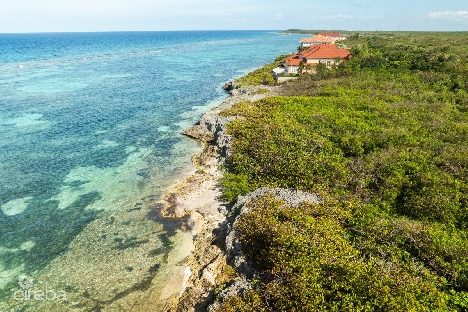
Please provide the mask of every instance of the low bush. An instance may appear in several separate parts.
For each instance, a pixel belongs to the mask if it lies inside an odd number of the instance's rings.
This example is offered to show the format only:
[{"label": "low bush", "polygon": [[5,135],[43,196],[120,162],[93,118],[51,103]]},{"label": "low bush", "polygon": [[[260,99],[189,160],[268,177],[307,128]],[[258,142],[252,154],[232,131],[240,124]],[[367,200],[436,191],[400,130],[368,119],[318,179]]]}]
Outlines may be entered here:
[{"label": "low bush", "polygon": [[256,70],[251,72],[244,76],[235,80],[236,84],[243,85],[254,85],[252,86],[261,85],[277,85],[272,74],[272,70],[277,67],[283,64],[285,58],[290,55],[282,55],[277,58],[274,62]]},{"label": "low bush", "polygon": [[251,204],[249,212],[241,217],[237,223],[246,255],[254,261],[255,267],[263,272],[263,279],[254,289],[243,296],[232,298],[223,303],[222,311],[254,311],[252,307],[261,307],[260,311],[420,311],[449,310],[454,307],[449,302],[450,295],[442,291],[445,286],[445,281],[423,266],[405,259],[382,258],[362,253],[356,246],[356,237],[351,226],[354,212],[359,208],[355,203],[331,201],[320,204],[305,204],[297,208],[286,207],[282,202],[269,197],[265,197],[256,200]]},{"label": "low bush", "polygon": [[252,202],[251,211],[240,218],[238,225],[245,252],[259,272],[260,280],[249,293],[225,301],[222,310],[234,311],[466,311],[468,307],[468,83],[466,33],[381,33],[352,36],[344,43],[354,51],[351,60],[317,74],[303,74],[297,80],[282,87],[283,95],[264,99],[254,103],[246,102],[237,104],[222,114],[242,116],[228,126],[232,137],[232,156],[225,165],[228,173],[223,181],[226,199],[231,200],[261,186],[293,188],[318,193],[326,200],[320,205],[305,204],[297,208],[286,207],[283,203],[268,197]]}]

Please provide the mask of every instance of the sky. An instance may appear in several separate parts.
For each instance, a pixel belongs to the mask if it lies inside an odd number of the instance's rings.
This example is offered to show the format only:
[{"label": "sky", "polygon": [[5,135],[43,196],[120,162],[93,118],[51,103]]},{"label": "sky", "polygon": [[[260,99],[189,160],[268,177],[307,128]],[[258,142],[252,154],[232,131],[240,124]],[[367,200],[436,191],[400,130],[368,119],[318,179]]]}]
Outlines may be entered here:
[{"label": "sky", "polygon": [[331,1],[283,0],[0,0],[0,33],[37,32],[77,32],[100,31],[151,31],[174,30],[282,30],[295,28],[302,29],[347,30],[468,31],[468,0],[393,0],[389,1],[373,0],[335,0]]}]

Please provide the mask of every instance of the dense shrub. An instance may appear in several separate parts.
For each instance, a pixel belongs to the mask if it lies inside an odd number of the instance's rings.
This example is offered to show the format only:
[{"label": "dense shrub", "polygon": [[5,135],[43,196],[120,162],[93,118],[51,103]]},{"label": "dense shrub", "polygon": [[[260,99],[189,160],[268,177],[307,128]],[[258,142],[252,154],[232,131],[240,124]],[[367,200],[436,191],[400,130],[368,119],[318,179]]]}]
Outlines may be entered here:
[{"label": "dense shrub", "polygon": [[261,279],[255,288],[241,297],[235,297],[224,303],[223,309],[234,311],[446,311],[468,310],[468,69],[467,33],[382,33],[355,35],[345,42],[354,51],[352,59],[322,73],[302,76],[282,88],[283,96],[272,97],[254,103],[244,102],[236,105],[223,114],[243,116],[228,127],[233,136],[232,155],[226,166],[229,173],[223,182],[226,198],[233,200],[239,195],[261,186],[277,186],[319,192],[326,201],[320,205],[304,205],[298,208],[290,208],[270,198],[264,198],[252,204],[252,211],[240,218],[239,227],[246,253],[261,273]]},{"label": "dense shrub", "polygon": [[264,277],[254,290],[241,297],[237,297],[224,303],[223,309],[229,311],[254,311],[254,306],[261,307],[263,311],[418,311],[449,310],[450,295],[438,290],[444,286],[444,281],[420,265],[407,261],[398,261],[370,256],[365,257],[353,244],[353,236],[348,226],[352,221],[354,211],[359,208],[352,203],[336,202],[332,201],[317,205],[307,204],[297,208],[288,207],[270,197],[263,197],[252,203],[250,212],[242,216],[237,225],[241,233],[241,241],[245,247],[246,255],[253,259],[256,267],[264,272]]},{"label": "dense shrub", "polygon": [[467,199],[468,161],[466,141],[468,130],[467,117],[446,105],[425,105],[404,102],[389,105],[378,99],[369,99],[366,91],[360,99],[355,93],[342,90],[332,90],[327,97],[274,97],[265,99],[252,106],[244,102],[231,109],[230,113],[245,115],[250,118],[239,119],[229,126],[231,133],[235,138],[233,145],[234,153],[227,166],[232,174],[242,175],[242,192],[233,192],[237,194],[244,193],[261,185],[291,187],[299,189],[340,193],[344,190],[379,205],[386,211],[420,220],[441,222],[451,224],[461,229],[466,229],[468,225]]}]

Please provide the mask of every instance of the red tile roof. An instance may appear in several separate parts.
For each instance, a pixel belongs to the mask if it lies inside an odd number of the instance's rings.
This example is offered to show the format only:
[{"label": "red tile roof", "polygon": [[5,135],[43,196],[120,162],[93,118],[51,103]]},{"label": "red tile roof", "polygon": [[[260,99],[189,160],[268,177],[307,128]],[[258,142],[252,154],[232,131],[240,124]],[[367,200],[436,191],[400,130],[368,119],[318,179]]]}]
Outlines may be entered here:
[{"label": "red tile roof", "polygon": [[314,45],[307,50],[301,52],[300,55],[308,59],[333,59],[337,57],[344,59],[350,58],[351,54],[348,50],[339,48],[334,44],[320,44],[318,45]]},{"label": "red tile roof", "polygon": [[324,36],[318,35],[317,35],[310,38],[303,38],[299,41],[302,43],[316,42],[323,43],[334,43],[335,39],[333,38],[329,38]]},{"label": "red tile roof", "polygon": [[296,54],[285,59],[285,61],[284,65],[287,66],[299,66],[300,63],[303,59],[300,55]]}]

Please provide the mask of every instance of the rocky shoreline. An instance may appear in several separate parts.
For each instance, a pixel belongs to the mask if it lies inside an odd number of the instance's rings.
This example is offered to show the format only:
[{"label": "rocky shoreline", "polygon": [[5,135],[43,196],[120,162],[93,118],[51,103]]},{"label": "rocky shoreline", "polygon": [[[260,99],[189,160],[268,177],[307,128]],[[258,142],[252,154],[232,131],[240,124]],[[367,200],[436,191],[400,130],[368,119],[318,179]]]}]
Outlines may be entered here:
[{"label": "rocky shoreline", "polygon": [[[163,207],[161,214],[165,217],[173,217],[184,218],[185,230],[190,230],[194,238],[194,249],[186,262],[191,271],[191,275],[185,284],[186,290],[179,296],[174,296],[166,303],[164,311],[206,311],[208,306],[214,299],[214,289],[219,282],[219,274],[226,266],[226,258],[224,252],[224,239],[222,229],[226,227],[228,214],[231,207],[221,199],[221,188],[219,181],[223,174],[220,169],[229,155],[230,136],[226,132],[226,125],[236,118],[220,116],[220,112],[241,101],[255,101],[277,93],[275,87],[234,87],[230,89],[224,89],[232,95],[221,104],[203,115],[199,122],[189,129],[185,130],[184,134],[199,141],[202,146],[202,152],[192,157],[192,162],[196,170],[168,188],[167,192],[162,201]],[[268,93],[258,94],[259,89],[269,89]]]},{"label": "rocky shoreline", "polygon": [[217,303],[225,298],[238,294],[250,287],[249,281],[255,274],[247,261],[240,252],[241,248],[236,235],[234,220],[228,216],[233,209],[245,212],[244,206],[251,200],[268,193],[272,194],[277,198],[285,200],[292,205],[296,202],[308,201],[317,202],[318,198],[314,195],[293,190],[275,189],[262,188],[240,198],[233,206],[221,199],[222,190],[219,181],[223,174],[221,167],[230,154],[230,145],[231,139],[227,132],[227,125],[237,117],[220,116],[221,112],[235,104],[244,101],[254,102],[263,98],[279,94],[279,87],[258,86],[254,87],[240,87],[228,82],[224,89],[230,93],[231,97],[218,106],[203,115],[198,123],[183,133],[188,136],[202,143],[202,152],[191,157],[196,170],[169,188],[163,201],[162,216],[167,217],[182,217],[185,221],[185,230],[190,230],[194,238],[194,249],[186,261],[186,265],[190,268],[191,274],[185,284],[185,290],[178,296],[173,296],[165,306],[164,311],[210,311],[216,309]]}]

